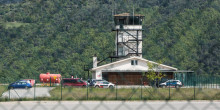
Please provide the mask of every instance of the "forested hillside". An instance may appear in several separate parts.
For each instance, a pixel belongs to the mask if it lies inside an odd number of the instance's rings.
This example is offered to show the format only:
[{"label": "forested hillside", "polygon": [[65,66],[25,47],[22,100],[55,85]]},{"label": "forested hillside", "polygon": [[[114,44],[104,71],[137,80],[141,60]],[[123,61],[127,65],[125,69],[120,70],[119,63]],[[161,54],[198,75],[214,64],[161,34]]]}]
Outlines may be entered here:
[{"label": "forested hillside", "polygon": [[143,26],[144,30],[143,34],[144,38],[143,45],[143,57],[149,60],[156,61],[172,66],[176,67],[182,70],[192,70],[199,74],[220,74],[220,0],[14,0],[14,2],[7,2],[7,0],[2,0],[0,4],[0,82],[6,82],[16,80],[22,78],[29,78],[38,77],[38,74],[48,72],[61,74],[65,77],[69,77],[70,74],[76,75],[83,78],[86,73],[82,67],[92,62],[92,57],[95,53],[100,60],[108,56],[108,53],[114,51],[114,43],[115,33],[110,30],[114,27],[113,14],[117,14],[127,12],[131,13],[134,6],[134,12],[145,16]]}]

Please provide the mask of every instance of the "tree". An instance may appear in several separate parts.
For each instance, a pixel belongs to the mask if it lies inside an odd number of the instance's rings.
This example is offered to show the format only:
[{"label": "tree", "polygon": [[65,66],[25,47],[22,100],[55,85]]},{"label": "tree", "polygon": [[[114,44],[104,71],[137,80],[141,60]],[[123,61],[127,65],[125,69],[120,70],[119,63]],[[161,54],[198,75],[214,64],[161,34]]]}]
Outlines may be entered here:
[{"label": "tree", "polygon": [[[83,65],[91,64],[93,54],[97,54],[98,58],[102,59],[108,57],[108,53],[113,52],[115,48],[115,33],[111,32],[111,28],[115,26],[112,14],[117,14],[126,12],[133,13],[133,7],[136,14],[140,14],[145,16],[143,23],[143,51],[143,57],[155,61],[167,59],[162,63],[183,70],[191,70],[201,74],[220,74],[220,49],[219,45],[220,39],[220,0],[210,0],[210,2],[204,2],[204,0],[143,0],[133,1],[135,0],[31,0],[9,0],[0,0],[0,28],[0,77],[0,82],[7,81],[2,79],[7,79],[11,81],[17,79],[24,78],[33,73],[43,73],[50,71],[55,73],[59,72],[66,77],[72,71],[71,67],[74,66],[74,73],[84,76]],[[148,76],[156,76],[156,71],[148,72]],[[105,64],[110,62],[102,62]]]},{"label": "tree", "polygon": [[156,87],[156,83],[162,79],[160,78],[162,78],[166,75],[164,75],[160,72],[157,71],[158,69],[159,64],[153,64],[148,62],[147,64],[148,68],[148,72],[146,74],[147,79],[150,81],[150,85],[152,86],[151,84],[153,83],[153,87]]}]

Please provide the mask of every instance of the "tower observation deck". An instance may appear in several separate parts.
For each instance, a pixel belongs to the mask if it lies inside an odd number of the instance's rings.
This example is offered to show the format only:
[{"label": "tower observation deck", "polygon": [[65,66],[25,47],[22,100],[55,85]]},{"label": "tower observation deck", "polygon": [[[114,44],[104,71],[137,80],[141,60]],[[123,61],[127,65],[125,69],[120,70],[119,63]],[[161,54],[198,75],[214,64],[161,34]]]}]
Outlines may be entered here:
[{"label": "tower observation deck", "polygon": [[142,57],[142,31],[143,31],[142,27],[142,23],[144,16],[143,16],[139,14],[134,14],[124,13],[120,14],[114,15],[115,28],[112,30],[116,32],[115,44],[116,46],[115,51],[116,56],[120,57],[131,56],[137,56]]}]

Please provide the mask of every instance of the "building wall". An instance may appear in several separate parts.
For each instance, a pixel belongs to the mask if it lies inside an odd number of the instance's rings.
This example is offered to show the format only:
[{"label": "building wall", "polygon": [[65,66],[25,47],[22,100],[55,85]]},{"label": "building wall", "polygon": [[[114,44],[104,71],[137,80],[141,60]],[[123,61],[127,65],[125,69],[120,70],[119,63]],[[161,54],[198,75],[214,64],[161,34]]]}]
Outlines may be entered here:
[{"label": "building wall", "polygon": [[136,71],[144,70],[148,70],[148,67],[146,62],[138,60],[138,65],[131,65],[131,60],[127,60],[129,61],[125,61],[117,64],[113,64],[109,66],[102,68],[99,69],[95,71],[95,75],[92,76],[93,79],[102,79],[102,70],[117,70],[121,71],[125,70],[123,71],[132,70],[138,70]]},{"label": "building wall", "polygon": [[95,77],[92,78],[94,79],[102,79],[102,71],[101,70],[97,70],[95,76]]},{"label": "building wall", "polygon": [[114,70],[123,71],[123,70],[125,71],[130,70],[134,70],[132,71],[137,70],[137,71],[144,70],[148,70],[148,67],[146,62],[140,60],[136,60],[138,61],[138,65],[131,65],[131,60],[127,60],[127,61],[122,62],[108,66],[103,68],[102,70]]},{"label": "building wall", "polygon": [[92,79],[96,79],[96,74],[98,73],[94,72],[92,74]]},{"label": "building wall", "polygon": [[[102,79],[102,72],[107,72],[105,71],[112,72],[127,72],[129,71],[132,72],[130,71],[134,72],[147,71],[149,70],[148,63],[146,61],[135,58],[133,58],[129,60],[125,60],[118,63],[114,63],[107,66],[104,66],[99,68],[94,71],[95,74],[92,76],[94,80],[95,79]],[[172,69],[160,66],[156,67],[158,68],[154,68],[152,69],[156,71],[159,70],[172,70]],[[131,60],[136,60],[138,61],[138,65],[131,65]]]}]

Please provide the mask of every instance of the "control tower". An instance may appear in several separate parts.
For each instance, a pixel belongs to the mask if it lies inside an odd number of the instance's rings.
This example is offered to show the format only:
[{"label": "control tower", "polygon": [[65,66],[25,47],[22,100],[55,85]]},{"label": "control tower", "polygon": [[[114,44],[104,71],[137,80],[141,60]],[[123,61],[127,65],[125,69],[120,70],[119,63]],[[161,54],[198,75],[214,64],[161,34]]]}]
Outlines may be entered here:
[{"label": "control tower", "polygon": [[121,57],[133,56],[137,56],[142,57],[142,31],[143,31],[142,27],[142,23],[144,16],[143,16],[139,14],[134,14],[124,13],[120,14],[114,15],[115,28],[112,30],[116,32],[116,36],[115,41],[116,48],[115,50],[116,56]]}]

